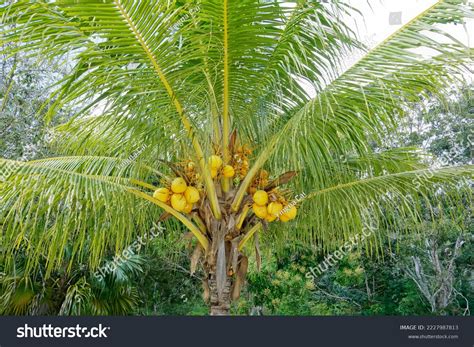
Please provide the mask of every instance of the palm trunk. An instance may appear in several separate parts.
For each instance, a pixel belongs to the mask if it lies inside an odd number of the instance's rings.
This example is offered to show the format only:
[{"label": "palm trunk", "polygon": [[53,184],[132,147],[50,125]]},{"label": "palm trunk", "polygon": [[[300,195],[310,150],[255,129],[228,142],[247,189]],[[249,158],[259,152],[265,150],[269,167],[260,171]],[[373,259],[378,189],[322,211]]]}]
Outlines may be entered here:
[{"label": "palm trunk", "polygon": [[210,274],[208,282],[209,290],[210,311],[210,315],[217,316],[228,315],[230,314],[231,296],[231,278],[227,277],[220,298],[217,288],[217,283],[215,274]]},{"label": "palm trunk", "polygon": [[[207,208],[204,213],[200,216],[202,220],[206,221],[206,228],[210,237],[210,242],[203,265],[207,278],[204,282],[204,299],[209,304],[210,310],[210,315],[230,315],[231,302],[238,299],[241,288],[244,282],[247,269],[247,258],[240,253],[238,246],[237,230],[235,228],[237,217],[233,214],[227,213],[222,220],[216,220],[210,217],[210,208]],[[245,266],[240,266],[242,258],[246,258],[243,262]],[[239,268],[241,273],[236,277]]]}]

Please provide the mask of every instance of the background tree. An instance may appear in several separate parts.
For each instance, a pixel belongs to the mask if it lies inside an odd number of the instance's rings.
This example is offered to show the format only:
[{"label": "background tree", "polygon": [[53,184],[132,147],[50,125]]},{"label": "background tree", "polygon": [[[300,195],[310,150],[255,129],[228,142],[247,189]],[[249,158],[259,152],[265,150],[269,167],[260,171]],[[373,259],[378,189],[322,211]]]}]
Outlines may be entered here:
[{"label": "background tree", "polygon": [[[47,149],[47,127],[43,118],[44,113],[37,112],[41,105],[47,101],[46,88],[63,77],[65,72],[57,67],[57,62],[48,63],[36,61],[21,54],[15,54],[12,58],[3,53],[0,63],[0,150],[2,157],[17,160],[31,160],[53,154]],[[69,113],[64,110],[59,110],[53,125],[66,121]]]}]

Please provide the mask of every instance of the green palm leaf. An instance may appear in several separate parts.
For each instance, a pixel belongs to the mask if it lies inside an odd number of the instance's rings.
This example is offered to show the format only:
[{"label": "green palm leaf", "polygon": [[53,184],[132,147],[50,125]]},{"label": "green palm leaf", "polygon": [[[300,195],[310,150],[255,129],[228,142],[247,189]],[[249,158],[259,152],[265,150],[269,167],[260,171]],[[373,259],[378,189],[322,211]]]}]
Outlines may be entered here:
[{"label": "green palm leaf", "polygon": [[150,230],[152,223],[159,218],[159,210],[140,199],[132,191],[139,191],[135,184],[141,178],[149,178],[154,171],[146,167],[134,168],[136,164],[105,157],[68,157],[66,158],[54,158],[29,162],[16,162],[1,160],[0,165],[8,173],[0,184],[0,195],[2,203],[0,211],[0,219],[3,225],[2,243],[6,245],[5,253],[1,255],[7,263],[12,259],[8,255],[18,249],[23,249],[29,257],[25,268],[27,272],[36,267],[41,259],[47,259],[47,274],[63,260],[65,247],[72,240],[76,241],[73,248],[70,264],[77,259],[89,263],[93,267],[98,266],[109,249],[113,249],[117,252],[132,242],[134,238]]}]

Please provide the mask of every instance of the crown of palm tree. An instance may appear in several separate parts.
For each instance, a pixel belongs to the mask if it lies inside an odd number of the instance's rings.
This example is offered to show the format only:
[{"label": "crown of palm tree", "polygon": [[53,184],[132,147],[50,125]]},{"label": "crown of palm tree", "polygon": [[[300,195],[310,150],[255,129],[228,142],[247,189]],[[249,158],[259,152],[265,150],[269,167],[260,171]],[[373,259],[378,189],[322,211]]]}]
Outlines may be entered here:
[{"label": "crown of palm tree", "polygon": [[[349,69],[343,70],[343,57],[364,48],[344,19],[357,12],[342,2],[327,4],[311,1],[274,2],[242,0],[163,1],[95,0],[59,0],[55,1],[18,1],[0,7],[2,51],[10,55],[20,54],[48,59],[63,59],[74,65],[66,78],[49,89],[50,98],[42,110],[50,120],[61,107],[75,109],[74,119],[55,129],[55,150],[65,156],[27,162],[0,160],[0,220],[2,224],[2,246],[6,264],[19,249],[28,253],[26,271],[34,269],[41,259],[47,259],[48,273],[61,264],[65,246],[72,242],[72,259],[88,260],[93,268],[99,265],[106,249],[120,250],[149,228],[164,210],[182,223],[167,220],[167,228],[181,230],[183,224],[196,236],[202,248],[211,248],[212,238],[203,225],[153,197],[150,193],[173,173],[167,163],[190,159],[197,163],[212,220],[223,220],[242,211],[250,184],[263,167],[275,175],[294,170],[299,174],[288,184],[294,194],[306,193],[297,220],[274,228],[273,241],[286,242],[292,238],[323,241],[327,247],[359,230],[368,214],[374,219],[390,208],[417,220],[417,207],[429,192],[439,189],[438,183],[453,184],[463,176],[472,176],[472,166],[431,169],[420,163],[419,152],[412,148],[386,149],[386,139],[412,105],[431,97],[443,98],[447,89],[462,81],[472,62],[472,49],[451,37],[442,24],[459,23],[473,16],[474,6],[461,0],[440,0],[367,53]],[[206,158],[218,152],[226,163],[230,163],[236,132],[240,142],[250,144],[254,153],[248,173],[240,182],[223,178],[220,185],[212,178]],[[254,222],[244,228],[239,249],[267,222]],[[420,55],[420,47],[436,51],[430,58]],[[310,84],[316,95],[307,91]]]}]

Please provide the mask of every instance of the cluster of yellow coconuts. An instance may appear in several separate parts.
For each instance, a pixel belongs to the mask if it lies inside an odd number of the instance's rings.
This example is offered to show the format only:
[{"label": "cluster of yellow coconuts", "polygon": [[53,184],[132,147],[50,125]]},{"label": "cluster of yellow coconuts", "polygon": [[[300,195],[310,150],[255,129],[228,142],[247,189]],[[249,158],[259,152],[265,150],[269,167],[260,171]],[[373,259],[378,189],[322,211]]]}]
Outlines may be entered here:
[{"label": "cluster of yellow coconuts", "polygon": [[253,202],[252,209],[254,213],[258,218],[263,219],[269,222],[274,222],[277,218],[283,222],[287,222],[295,218],[297,213],[297,209],[294,205],[288,204],[284,204],[280,201],[284,201],[284,199],[278,199],[269,202],[269,196],[267,192],[263,190],[257,190],[253,195]]},{"label": "cluster of yellow coconuts", "polygon": [[[189,214],[192,210],[194,206],[200,199],[200,194],[197,188],[187,184],[185,180],[181,177],[177,177],[172,181],[170,186],[159,188],[154,192],[153,197],[158,200],[172,206],[177,211]],[[212,179],[221,176],[228,178],[232,178],[235,174],[234,168],[230,165],[224,165],[222,160],[218,155],[209,156],[209,163]],[[194,165],[191,161],[187,168]]]},{"label": "cluster of yellow coconuts", "polygon": [[188,213],[188,214],[192,211],[194,204],[200,200],[200,194],[197,188],[192,186],[188,186],[185,180],[181,177],[176,177],[171,183],[170,188],[162,187],[164,188],[159,188],[154,192],[153,197],[158,200],[162,202],[166,203],[172,206],[176,211],[181,212]]},{"label": "cluster of yellow coconuts", "polygon": [[223,161],[220,157],[216,155],[212,155],[209,159],[209,164],[211,173],[211,177],[214,178],[218,177],[220,175],[226,178],[231,178],[235,176],[235,172],[234,168],[230,165],[223,165]]},{"label": "cluster of yellow coconuts", "polygon": [[[264,190],[258,190],[254,187],[249,193],[253,194],[253,202],[252,209],[254,213],[258,218],[266,220],[268,222],[272,222],[278,219],[283,222],[287,222],[295,218],[297,213],[297,209],[293,204],[288,204],[285,198],[272,191],[270,195]],[[185,179],[181,177],[177,177],[171,183],[169,187],[165,187],[159,188],[154,192],[153,197],[158,200],[169,205],[178,212],[182,212],[188,214],[193,210],[194,204],[200,200],[200,195],[199,190],[195,187],[186,183]],[[236,172],[233,166],[229,165],[223,165],[223,160],[217,155],[213,155],[209,157],[208,162],[212,178],[222,177],[229,178],[233,178]],[[267,182],[268,174],[266,171],[261,173],[256,182],[263,179]],[[192,170],[195,164],[187,164],[187,169]]]}]

